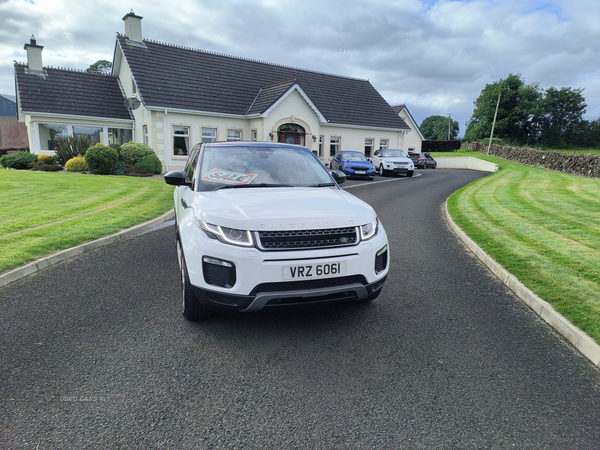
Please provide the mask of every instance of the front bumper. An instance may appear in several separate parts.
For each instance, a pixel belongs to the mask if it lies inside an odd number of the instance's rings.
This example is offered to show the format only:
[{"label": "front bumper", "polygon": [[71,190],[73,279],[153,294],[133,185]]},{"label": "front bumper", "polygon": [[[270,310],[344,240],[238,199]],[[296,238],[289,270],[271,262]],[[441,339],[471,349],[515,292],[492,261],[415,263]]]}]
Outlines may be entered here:
[{"label": "front bumper", "polygon": [[[301,250],[261,251],[254,247],[248,248],[225,244],[210,238],[193,223],[178,230],[190,281],[197,298],[210,309],[246,311],[256,311],[265,307],[303,305],[311,303],[325,303],[362,300],[383,286],[389,269],[390,258],[387,238],[383,225],[379,225],[378,233],[372,239],[350,246],[321,249]],[[338,276],[319,278],[285,279],[285,267],[318,264],[335,264],[342,261],[345,266],[345,274]],[[206,263],[207,258],[211,261],[221,261],[229,265],[217,267]]]},{"label": "front bumper", "polygon": [[311,286],[311,281],[302,281],[280,286],[281,291],[261,291],[273,287],[266,284],[257,286],[257,292],[250,295],[236,295],[205,289],[192,285],[192,288],[197,299],[211,310],[222,311],[230,311],[251,312],[274,307],[292,307],[327,304],[331,303],[361,301],[382,288],[387,276],[385,276],[377,282],[369,284],[363,284],[364,280],[356,279],[359,277],[344,277],[347,279],[335,279],[341,284],[318,288]]},{"label": "front bumper", "polygon": [[346,175],[348,177],[361,177],[374,178],[376,173],[375,169],[353,169],[344,167],[342,170]]}]

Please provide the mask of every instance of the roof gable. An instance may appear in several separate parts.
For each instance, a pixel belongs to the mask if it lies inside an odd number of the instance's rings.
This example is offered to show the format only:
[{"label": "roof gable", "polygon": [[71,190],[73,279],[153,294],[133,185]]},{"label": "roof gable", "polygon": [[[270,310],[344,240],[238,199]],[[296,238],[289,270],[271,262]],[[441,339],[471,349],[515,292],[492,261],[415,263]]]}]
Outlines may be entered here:
[{"label": "roof gable", "polygon": [[262,110],[268,104],[283,95],[292,85],[281,80],[294,80],[307,97],[328,123],[409,130],[409,128],[367,80],[344,77],[217,54],[145,40],[146,49],[136,46],[128,45],[124,36],[119,35],[117,39],[146,107],[168,108],[242,116]]},{"label": "roof gable", "polygon": [[294,92],[297,92],[307,103],[317,116],[321,123],[327,123],[327,120],[304,91],[294,79],[278,83],[262,88],[247,114],[249,116],[253,114],[258,114],[266,118],[275,108]]},{"label": "roof gable", "polygon": [[284,81],[261,87],[261,88],[246,114],[248,115],[257,114],[262,114],[281,98],[296,82],[296,78]]},{"label": "roof gable", "polygon": [[131,114],[124,104],[124,98],[118,78],[114,77],[64,69],[44,68],[43,75],[28,73],[27,65],[15,64],[15,76],[21,111],[28,113],[41,113],[83,116],[104,118],[132,120]]},{"label": "roof gable", "polygon": [[408,116],[410,122],[409,126],[412,125],[411,129],[412,129],[416,130],[422,140],[424,140],[425,139],[421,131],[419,126],[408,109],[405,104],[404,104],[392,107],[393,110],[399,115],[404,111],[405,111],[407,116]]}]

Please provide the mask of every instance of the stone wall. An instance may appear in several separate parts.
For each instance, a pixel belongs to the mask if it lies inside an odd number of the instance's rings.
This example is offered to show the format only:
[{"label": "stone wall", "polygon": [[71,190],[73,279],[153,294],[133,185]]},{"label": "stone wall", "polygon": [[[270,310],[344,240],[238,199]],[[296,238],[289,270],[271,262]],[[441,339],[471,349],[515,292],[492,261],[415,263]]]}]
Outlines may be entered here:
[{"label": "stone wall", "polygon": [[[600,178],[600,155],[592,155],[574,154],[559,152],[538,150],[530,148],[522,148],[503,146],[496,144],[492,144],[490,154],[504,159],[551,170],[565,173],[589,177]],[[478,151],[482,153],[487,153],[487,147],[480,143],[474,142],[471,147],[473,151]]]}]

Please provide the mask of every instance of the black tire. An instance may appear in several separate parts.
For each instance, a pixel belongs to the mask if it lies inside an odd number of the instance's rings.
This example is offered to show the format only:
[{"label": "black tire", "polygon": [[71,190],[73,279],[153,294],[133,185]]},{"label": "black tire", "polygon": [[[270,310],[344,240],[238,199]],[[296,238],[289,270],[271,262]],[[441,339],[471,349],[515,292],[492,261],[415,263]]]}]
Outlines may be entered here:
[{"label": "black tire", "polygon": [[211,312],[202,305],[193,292],[189,278],[186,264],[180,246],[178,246],[179,253],[182,289],[182,314],[187,320],[196,321],[207,319],[210,315]]},{"label": "black tire", "polygon": [[412,177],[414,173],[414,171],[408,171],[406,174],[407,177]]},{"label": "black tire", "polygon": [[381,165],[379,166],[379,170],[378,172],[380,176],[386,176],[386,172],[383,168],[383,165]]}]

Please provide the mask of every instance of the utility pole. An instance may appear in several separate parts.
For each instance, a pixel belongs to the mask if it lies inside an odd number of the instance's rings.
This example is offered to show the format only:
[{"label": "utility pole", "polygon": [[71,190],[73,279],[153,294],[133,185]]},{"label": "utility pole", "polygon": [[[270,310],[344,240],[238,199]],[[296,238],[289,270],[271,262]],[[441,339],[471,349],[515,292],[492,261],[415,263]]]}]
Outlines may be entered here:
[{"label": "utility pole", "polygon": [[450,140],[450,136],[451,122],[451,114],[449,114],[448,131],[448,140]]},{"label": "utility pole", "polygon": [[498,97],[495,113],[494,115],[492,127],[490,137],[487,151],[487,155],[491,154],[490,153],[491,146],[493,137],[494,129],[498,111],[501,94],[500,90]]}]

